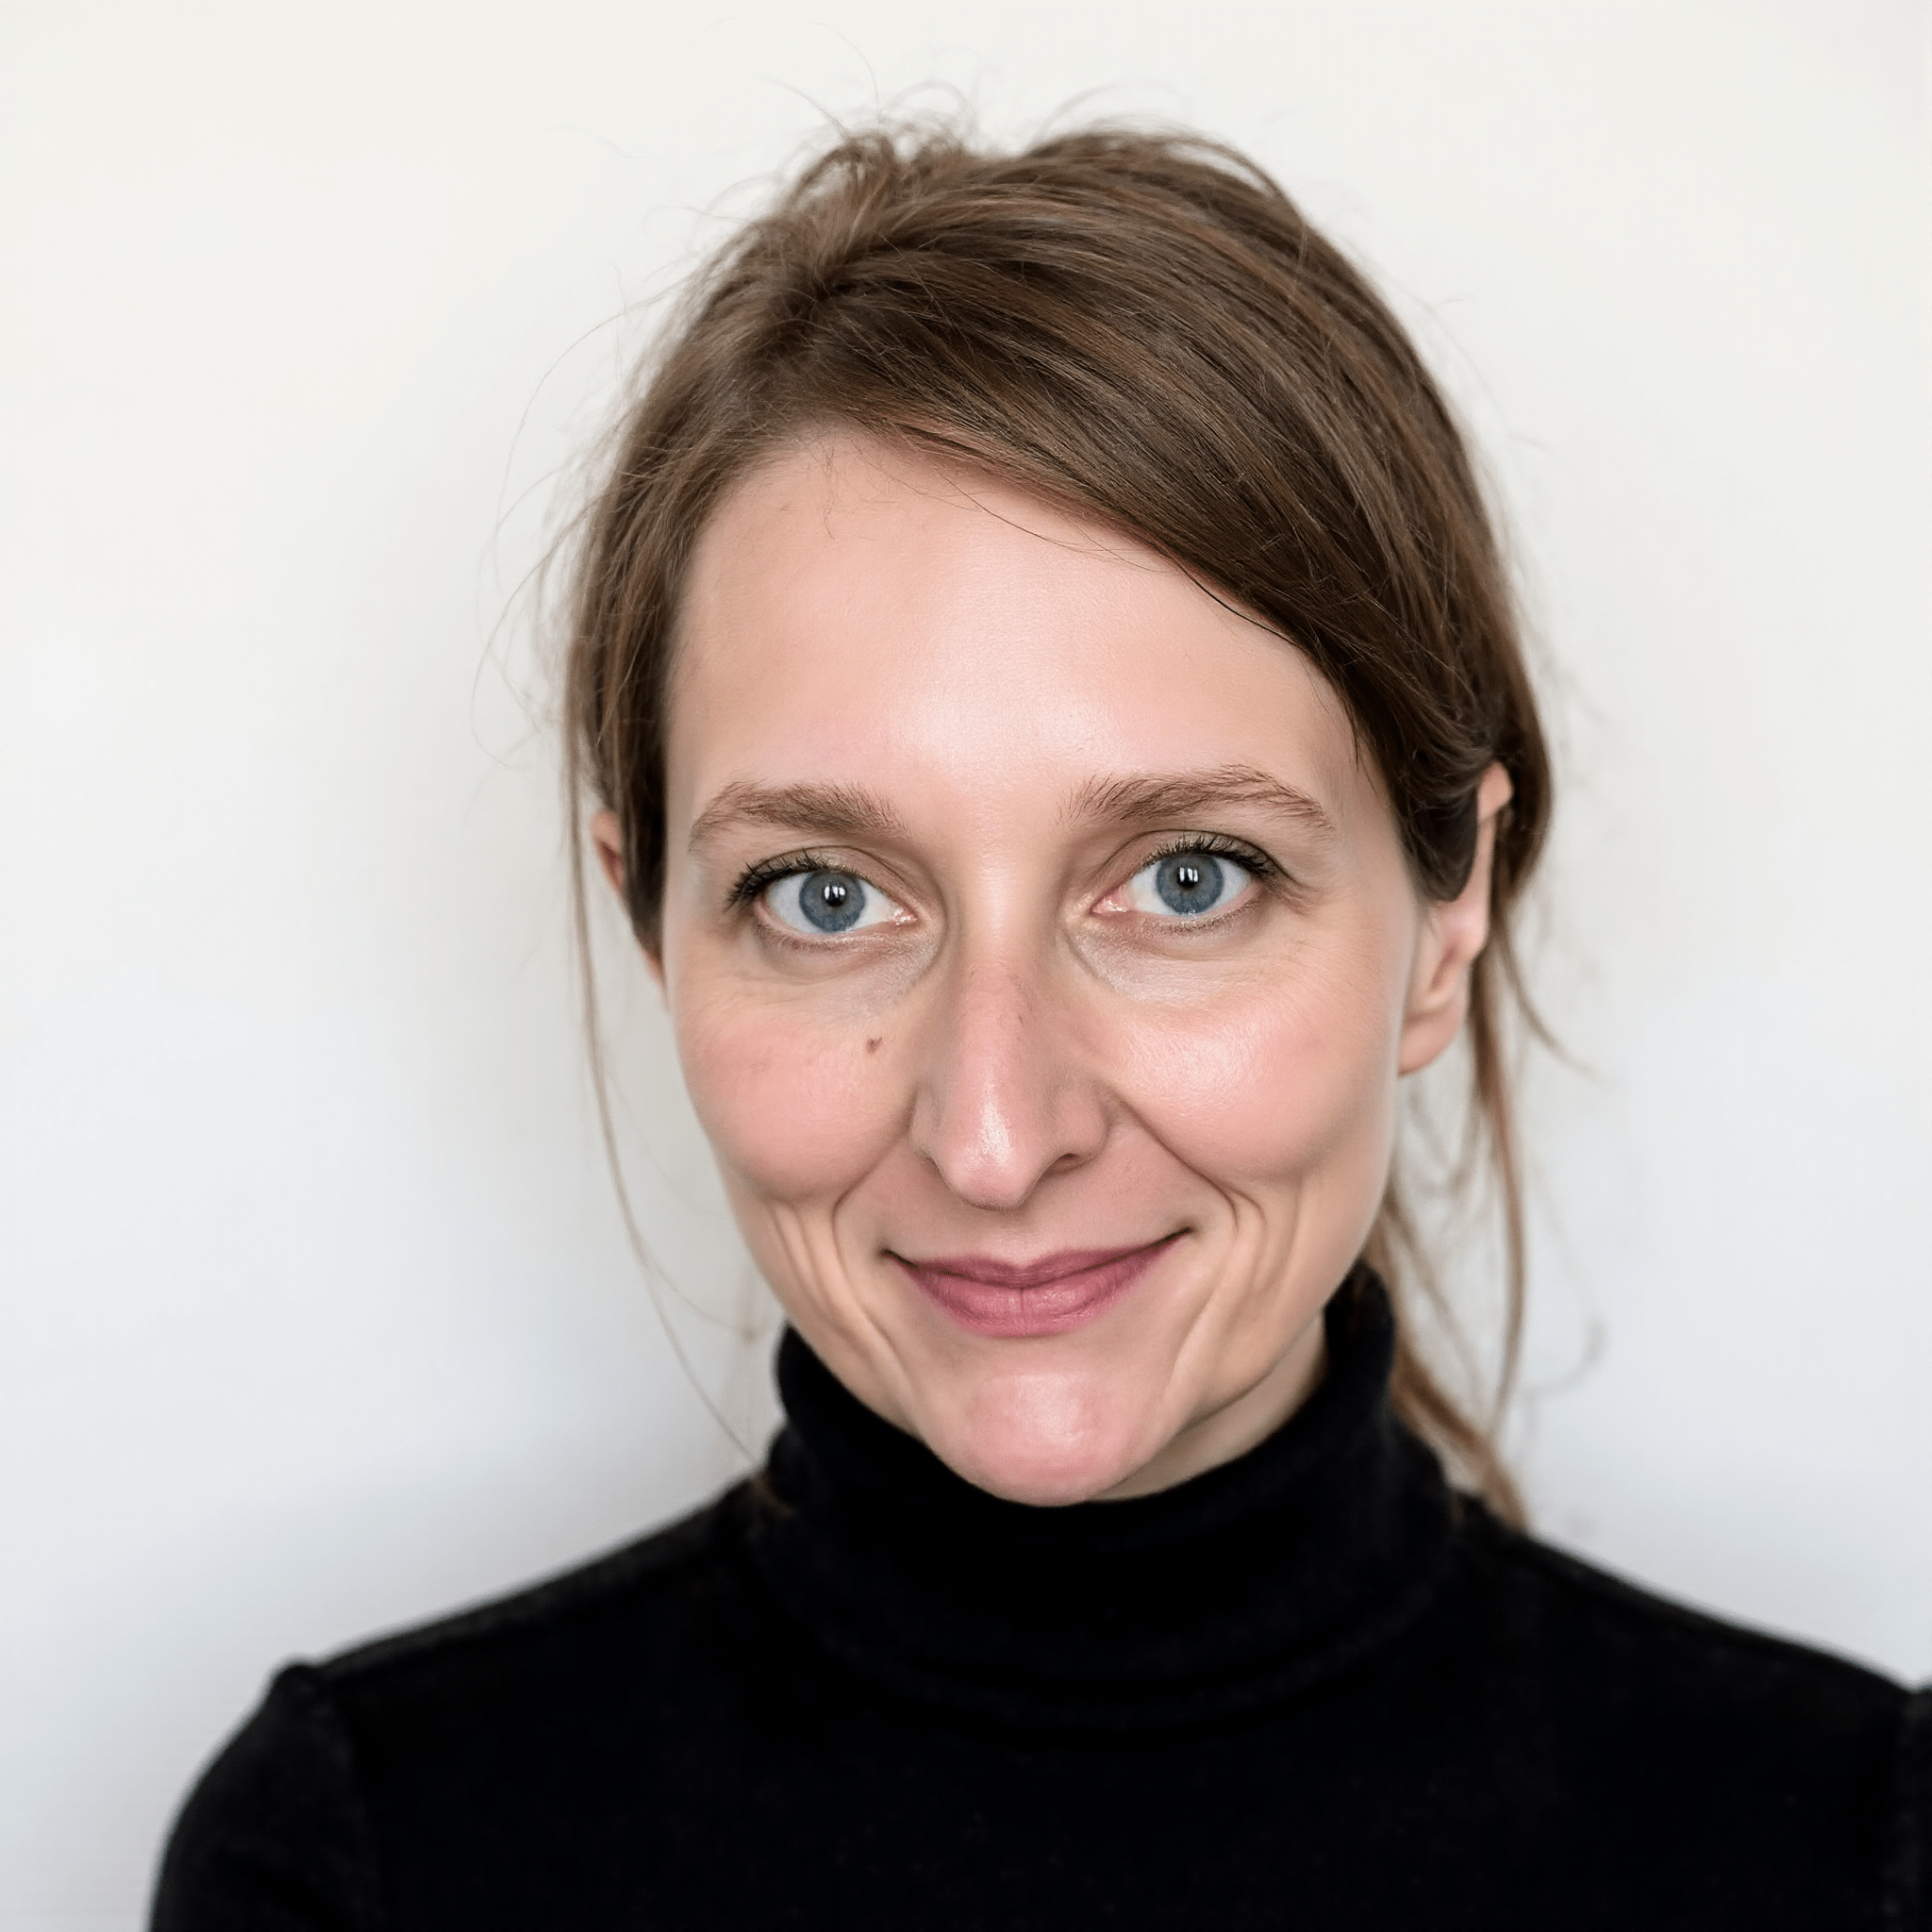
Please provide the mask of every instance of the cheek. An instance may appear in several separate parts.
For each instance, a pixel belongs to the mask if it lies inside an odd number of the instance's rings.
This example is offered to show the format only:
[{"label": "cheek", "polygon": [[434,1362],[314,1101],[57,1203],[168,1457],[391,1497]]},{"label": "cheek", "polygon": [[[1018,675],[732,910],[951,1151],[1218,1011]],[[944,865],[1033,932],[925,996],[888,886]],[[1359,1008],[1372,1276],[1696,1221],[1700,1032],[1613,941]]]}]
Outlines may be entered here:
[{"label": "cheek", "polygon": [[1326,1170],[1363,1167],[1378,1191],[1392,1122],[1400,1000],[1384,961],[1322,970],[1306,967],[1256,984],[1190,1022],[1167,1019],[1142,1029],[1132,1053],[1136,1111],[1186,1164],[1243,1192],[1311,1178]]},{"label": "cheek", "polygon": [[695,999],[673,999],[673,1018],[680,1061],[695,1110],[726,1175],[753,1196],[769,1202],[802,1203],[845,1192],[875,1166],[899,1133],[906,1109],[893,1091],[884,1053],[870,1046],[863,1027],[828,1027],[770,1008],[770,1003],[716,992]]}]

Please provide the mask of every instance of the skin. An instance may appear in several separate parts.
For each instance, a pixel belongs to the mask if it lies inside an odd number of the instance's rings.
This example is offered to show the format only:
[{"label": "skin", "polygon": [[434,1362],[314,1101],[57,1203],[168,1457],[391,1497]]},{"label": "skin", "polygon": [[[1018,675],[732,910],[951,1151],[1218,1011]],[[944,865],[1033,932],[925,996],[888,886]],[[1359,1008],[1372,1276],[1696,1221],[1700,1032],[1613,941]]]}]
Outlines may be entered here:
[{"label": "skin", "polygon": [[[1306,658],[1148,550],[981,475],[837,436],[772,458],[728,495],[699,540],[684,610],[668,738],[668,877],[659,941],[646,955],[667,999],[684,1073],[750,1249],[794,1324],[853,1393],[988,1491],[1038,1505],[1152,1492],[1241,1454],[1276,1428],[1321,1377],[1321,1309],[1358,1256],[1386,1185],[1399,1078],[1439,1057],[1460,1026],[1487,926],[1491,838],[1509,783],[1499,766],[1481,781],[1478,857],[1465,891],[1444,904],[1417,897],[1378,778],[1359,760],[1341,702]],[[1146,1249],[1130,1287],[1060,1333],[988,1335],[962,1324],[901,1262],[967,1257],[1022,1265],[1071,1251]],[[862,881],[866,920],[837,937],[798,930],[798,885],[743,874],[787,861]],[[1155,856],[1202,837],[1218,844],[1224,889],[1208,913],[1175,915],[1152,887]],[[615,819],[600,813],[591,829],[613,884],[623,879]]]}]

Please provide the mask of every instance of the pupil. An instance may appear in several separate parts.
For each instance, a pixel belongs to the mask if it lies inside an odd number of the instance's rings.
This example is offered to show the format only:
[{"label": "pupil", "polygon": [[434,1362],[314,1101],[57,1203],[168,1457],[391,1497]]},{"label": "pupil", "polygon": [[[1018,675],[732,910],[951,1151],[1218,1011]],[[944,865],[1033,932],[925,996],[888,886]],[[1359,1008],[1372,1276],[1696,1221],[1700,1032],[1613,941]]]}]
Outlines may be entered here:
[{"label": "pupil", "polygon": [[821,931],[835,933],[849,929],[857,923],[865,906],[862,884],[852,875],[824,870],[808,874],[800,891],[800,906],[808,923]]},{"label": "pupil", "polygon": [[1155,885],[1159,897],[1173,912],[1196,915],[1212,908],[1221,895],[1224,874],[1219,861],[1209,854],[1196,853],[1164,858],[1156,869]]}]

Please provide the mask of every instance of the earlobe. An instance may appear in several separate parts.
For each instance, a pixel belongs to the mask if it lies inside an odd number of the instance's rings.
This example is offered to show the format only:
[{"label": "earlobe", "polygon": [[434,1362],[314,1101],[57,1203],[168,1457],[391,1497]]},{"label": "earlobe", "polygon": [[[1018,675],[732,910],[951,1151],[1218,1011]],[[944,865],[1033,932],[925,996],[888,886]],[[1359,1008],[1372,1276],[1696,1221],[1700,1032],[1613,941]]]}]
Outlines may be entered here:
[{"label": "earlobe", "polygon": [[1468,879],[1456,898],[1427,906],[1419,935],[1398,1056],[1398,1073],[1405,1074],[1422,1070],[1447,1049],[1460,1028],[1467,1012],[1472,969],[1488,940],[1494,841],[1498,815],[1513,793],[1507,771],[1498,763],[1488,767],[1477,788],[1477,848]]},{"label": "earlobe", "polygon": [[625,893],[625,870],[621,828],[616,813],[607,808],[598,810],[590,821],[589,831],[604,873],[612,889],[622,900]]}]

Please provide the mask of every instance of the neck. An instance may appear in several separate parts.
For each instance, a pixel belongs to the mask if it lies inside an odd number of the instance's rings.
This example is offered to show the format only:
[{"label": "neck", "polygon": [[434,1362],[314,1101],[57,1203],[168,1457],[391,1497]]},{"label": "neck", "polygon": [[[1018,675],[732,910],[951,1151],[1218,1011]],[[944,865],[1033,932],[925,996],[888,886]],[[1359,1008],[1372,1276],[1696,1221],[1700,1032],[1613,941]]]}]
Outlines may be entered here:
[{"label": "neck", "polygon": [[1455,1505],[1433,1456],[1391,1416],[1387,1396],[1396,1334],[1385,1290],[1363,1269],[1332,1299],[1315,1340],[1202,1427],[1187,1450],[1196,1473],[1167,1463],[1160,1492],[1046,1508],[1013,1503],[976,1489],[844,1390],[794,1332],[784,1338],[777,1369],[789,1419],[765,1473],[742,1491],[750,1557],[774,1603],[845,1669],[886,1690],[1001,1722],[1080,1728],[1204,1721],[1251,1709],[1341,1670],[1421,1613],[1445,1576]]}]

